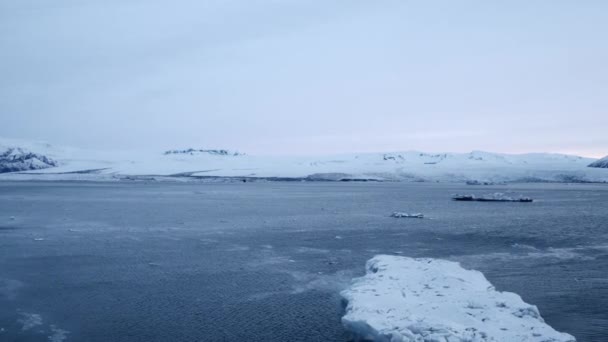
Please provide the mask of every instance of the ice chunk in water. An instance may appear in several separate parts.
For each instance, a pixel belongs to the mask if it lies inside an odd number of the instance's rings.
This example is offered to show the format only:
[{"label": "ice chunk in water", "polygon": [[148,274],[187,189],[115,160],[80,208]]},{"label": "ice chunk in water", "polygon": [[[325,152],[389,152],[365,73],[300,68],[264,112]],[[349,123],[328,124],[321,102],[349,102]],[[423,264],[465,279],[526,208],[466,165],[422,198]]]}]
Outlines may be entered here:
[{"label": "ice chunk in water", "polygon": [[463,269],[457,262],[434,259],[417,259],[399,256],[379,255],[368,261],[366,266],[367,272],[365,276],[355,279],[349,288],[341,292],[342,297],[348,302],[342,321],[345,327],[354,334],[357,339],[367,339],[375,341],[406,341],[419,342],[426,341],[491,342],[520,341],[555,342],[576,341],[571,335],[557,331],[545,323],[536,307],[524,302],[518,294],[496,291],[481,272]]}]

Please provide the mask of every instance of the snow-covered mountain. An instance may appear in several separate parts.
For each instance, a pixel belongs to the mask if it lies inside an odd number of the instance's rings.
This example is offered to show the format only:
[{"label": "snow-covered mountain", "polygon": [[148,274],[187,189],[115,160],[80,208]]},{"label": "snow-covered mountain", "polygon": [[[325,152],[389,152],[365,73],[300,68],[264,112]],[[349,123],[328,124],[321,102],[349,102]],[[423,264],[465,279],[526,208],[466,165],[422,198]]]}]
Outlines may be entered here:
[{"label": "snow-covered mountain", "polygon": [[372,180],[405,181],[458,182],[475,181],[491,183],[512,182],[608,182],[608,169],[586,167],[596,159],[568,155],[541,153],[513,155],[475,151],[468,153],[431,153],[415,152],[350,154],[318,157],[281,157],[253,156],[225,150],[205,149],[180,149],[163,152],[127,151],[95,151],[55,146],[43,143],[35,143],[2,139],[0,143],[0,154],[10,151],[28,151],[37,161],[31,165],[40,165],[48,168],[31,167],[19,169],[14,172],[1,174],[0,179],[48,179],[52,180],[77,179],[106,180],[129,179],[160,179],[168,177],[175,179],[204,179],[223,178],[289,180]]},{"label": "snow-covered mountain", "polygon": [[608,168],[608,156],[605,157],[592,163],[588,165],[589,167],[600,168]]}]

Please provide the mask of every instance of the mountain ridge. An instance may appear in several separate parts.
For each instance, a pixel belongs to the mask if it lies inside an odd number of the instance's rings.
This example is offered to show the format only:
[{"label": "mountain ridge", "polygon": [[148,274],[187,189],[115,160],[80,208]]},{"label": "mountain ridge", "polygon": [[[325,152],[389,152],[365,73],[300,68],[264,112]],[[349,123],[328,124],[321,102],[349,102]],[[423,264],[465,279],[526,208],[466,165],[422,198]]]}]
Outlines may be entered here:
[{"label": "mountain ridge", "polygon": [[46,157],[50,162],[36,167],[17,169],[9,173],[4,173],[0,179],[87,179],[112,180],[145,176],[154,177],[182,177],[192,179],[230,178],[283,180],[290,179],[315,180],[355,180],[456,182],[479,181],[483,183],[523,182],[608,182],[607,170],[586,167],[596,159],[571,155],[548,153],[511,154],[474,151],[467,153],[429,153],[417,151],[378,153],[346,154],[316,157],[257,156],[219,149],[180,149],[161,152],[123,151],[97,151],[55,146],[43,143],[0,139],[0,155],[11,148],[33,153],[41,160]]}]

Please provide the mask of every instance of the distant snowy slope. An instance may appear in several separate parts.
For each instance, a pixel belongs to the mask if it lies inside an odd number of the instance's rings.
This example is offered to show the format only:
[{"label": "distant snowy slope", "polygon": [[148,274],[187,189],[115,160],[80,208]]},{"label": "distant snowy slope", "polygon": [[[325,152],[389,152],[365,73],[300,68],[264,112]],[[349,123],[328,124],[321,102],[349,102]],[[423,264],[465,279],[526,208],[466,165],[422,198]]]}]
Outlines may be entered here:
[{"label": "distant snowy slope", "polygon": [[608,168],[608,156],[605,157],[592,163],[588,165],[589,167],[600,168]]},{"label": "distant snowy slope", "polygon": [[[475,151],[468,153],[426,153],[413,151],[389,153],[350,154],[318,157],[284,157],[254,156],[221,149],[199,149],[191,148],[166,151],[98,151],[54,146],[49,144],[0,139],[0,147],[12,147],[48,158],[49,163],[42,165],[36,161],[32,166],[13,170],[22,172],[2,175],[2,179],[80,179],[87,175],[85,179],[116,179],[138,177],[219,177],[326,180],[370,180],[459,182],[472,181],[495,182],[608,182],[608,170],[587,167],[594,159],[566,155],[541,153],[514,155]],[[34,166],[49,166],[43,169]]]}]

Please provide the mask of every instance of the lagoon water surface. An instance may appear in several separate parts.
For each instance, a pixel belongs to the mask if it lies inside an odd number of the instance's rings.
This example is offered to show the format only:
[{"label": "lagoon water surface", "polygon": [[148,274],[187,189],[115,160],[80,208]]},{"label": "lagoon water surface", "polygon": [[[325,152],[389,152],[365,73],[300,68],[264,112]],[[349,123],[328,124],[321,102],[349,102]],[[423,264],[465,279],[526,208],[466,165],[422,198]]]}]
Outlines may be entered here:
[{"label": "lagoon water surface", "polygon": [[[580,341],[608,341],[608,185],[524,184],[501,186],[477,186],[419,183],[162,183],[0,182],[0,341],[346,341],[350,338],[339,322],[344,310],[339,295],[353,277],[363,275],[365,261],[377,254],[443,258],[462,262],[463,267],[481,270],[498,289],[519,293],[525,301],[538,306],[544,319],[557,330],[570,333]],[[499,191],[536,198],[534,203],[455,202],[450,199],[453,193],[483,194]],[[391,218],[393,211],[425,213],[426,219]]]}]

